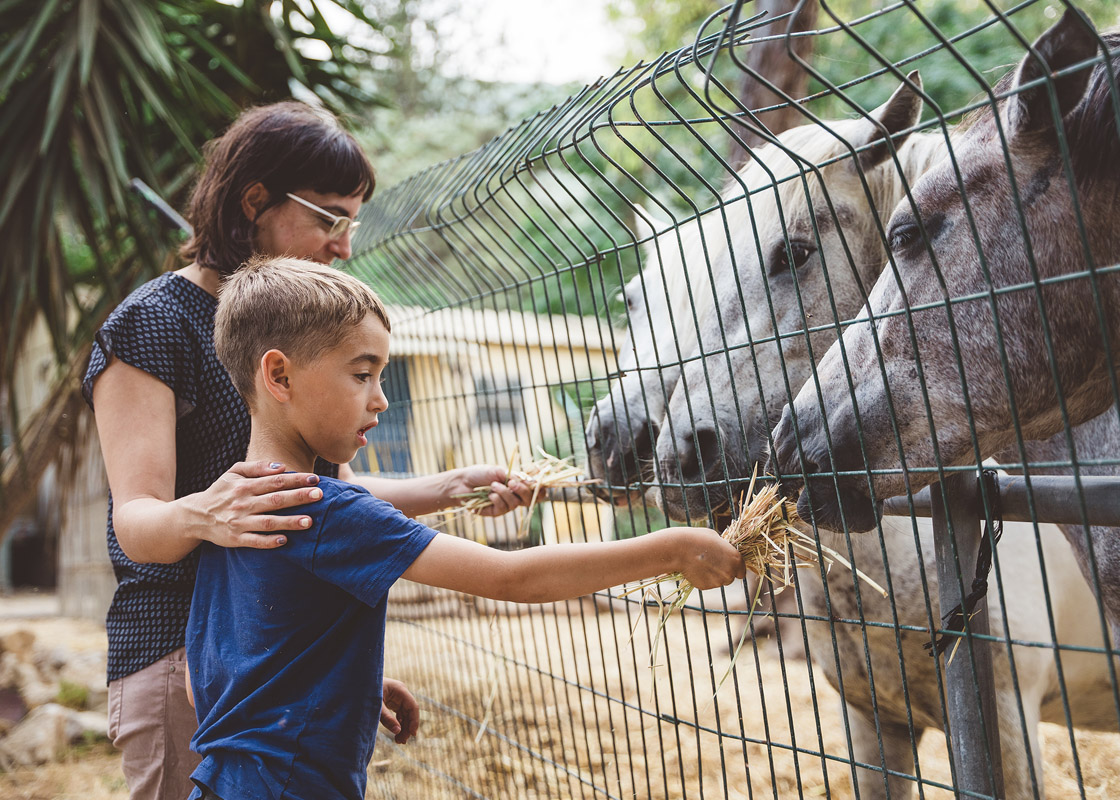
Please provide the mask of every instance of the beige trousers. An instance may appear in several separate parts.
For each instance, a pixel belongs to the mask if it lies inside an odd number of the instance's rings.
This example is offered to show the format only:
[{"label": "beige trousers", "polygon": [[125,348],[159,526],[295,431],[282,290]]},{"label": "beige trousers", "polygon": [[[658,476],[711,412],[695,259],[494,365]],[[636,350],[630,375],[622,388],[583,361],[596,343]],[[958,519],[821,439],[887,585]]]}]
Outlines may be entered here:
[{"label": "beige trousers", "polygon": [[187,701],[185,682],[186,665],[184,648],[180,648],[141,671],[109,683],[109,738],[123,754],[123,770],[132,800],[187,800],[194,786],[189,777],[200,761],[200,757],[189,749],[189,741],[197,727],[196,714]]}]

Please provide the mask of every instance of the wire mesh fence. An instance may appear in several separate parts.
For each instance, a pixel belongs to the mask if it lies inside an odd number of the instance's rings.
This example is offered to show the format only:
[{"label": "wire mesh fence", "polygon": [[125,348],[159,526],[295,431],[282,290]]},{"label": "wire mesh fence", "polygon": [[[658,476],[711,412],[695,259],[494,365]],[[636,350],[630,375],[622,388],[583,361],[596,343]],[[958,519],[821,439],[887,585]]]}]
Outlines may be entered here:
[{"label": "wire mesh fence", "polygon": [[[437,524],[500,548],[632,536],[680,519],[726,526],[756,469],[791,495],[820,549],[784,592],[763,580],[765,603],[752,611],[753,587],[703,593],[662,628],[651,594],[605,594],[557,606],[509,607],[403,585],[394,591],[386,666],[420,691],[426,737],[404,749],[383,740],[370,785],[373,796],[586,797],[1113,797],[1119,792],[1120,698],[1114,643],[1120,627],[1120,423],[1115,354],[1120,346],[1120,143],[1119,36],[1099,31],[1118,19],[1091,19],[1068,2],[893,3],[851,14],[847,5],[807,0],[776,17],[739,2],[710,16],[692,45],[599,81],[467,154],[411,177],[367,206],[351,266],[392,304],[395,330],[382,437],[363,458],[381,472],[427,472],[480,461],[504,464],[545,452],[583,466],[598,484],[551,493],[520,519],[441,518]],[[777,41],[800,66],[808,87],[795,95],[749,64],[748,49]],[[795,106],[800,125],[770,132],[764,114]],[[745,88],[765,82],[779,100],[766,107],[744,103]],[[825,568],[830,551],[852,566]],[[812,4],[814,26],[795,24]]]}]

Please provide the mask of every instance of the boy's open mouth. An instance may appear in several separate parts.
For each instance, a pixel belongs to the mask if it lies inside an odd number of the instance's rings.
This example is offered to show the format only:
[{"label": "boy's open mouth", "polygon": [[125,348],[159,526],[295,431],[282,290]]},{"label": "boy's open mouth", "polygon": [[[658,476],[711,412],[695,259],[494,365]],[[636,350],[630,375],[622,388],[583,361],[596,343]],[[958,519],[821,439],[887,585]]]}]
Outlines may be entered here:
[{"label": "boy's open mouth", "polygon": [[358,436],[361,440],[363,444],[367,443],[367,439],[366,436],[367,432],[377,425],[377,420],[358,430]]}]

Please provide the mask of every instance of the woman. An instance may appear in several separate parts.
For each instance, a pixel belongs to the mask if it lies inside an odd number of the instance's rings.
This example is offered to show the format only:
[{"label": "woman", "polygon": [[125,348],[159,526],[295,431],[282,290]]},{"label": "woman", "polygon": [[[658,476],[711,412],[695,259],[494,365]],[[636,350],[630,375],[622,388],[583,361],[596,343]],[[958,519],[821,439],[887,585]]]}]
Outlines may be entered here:
[{"label": "woman", "polygon": [[[249,436],[249,414],[213,350],[212,335],[216,296],[222,276],[238,269],[252,254],[291,255],[325,263],[348,258],[355,215],[374,189],[374,171],[354,140],[330,114],[300,103],[288,102],[249,110],[204,149],[205,164],[188,212],[195,231],[181,252],[190,265],[158,277],[137,289],[115,310],[98,333],[82,390],[94,411],[110,487],[107,543],[119,584],[107,617],[110,736],[123,754],[123,767],[132,797],[182,800],[192,788],[188,777],[198,760],[187,745],[197,725],[184,683],[184,635],[197,564],[196,547],[205,540],[226,547],[272,548],[284,545],[287,532],[311,525],[305,516],[271,516],[271,512],[318,498],[317,475],[285,472],[284,465],[242,462]],[[529,501],[529,488],[520,483],[505,484],[503,467],[477,466],[414,479],[393,480],[356,476],[349,466],[319,462],[315,471],[358,483],[413,516],[455,505],[452,495],[490,484],[491,514],[501,514]],[[402,684],[386,681],[385,702],[405,726],[388,713],[382,718],[400,740],[416,730],[415,702]]]}]

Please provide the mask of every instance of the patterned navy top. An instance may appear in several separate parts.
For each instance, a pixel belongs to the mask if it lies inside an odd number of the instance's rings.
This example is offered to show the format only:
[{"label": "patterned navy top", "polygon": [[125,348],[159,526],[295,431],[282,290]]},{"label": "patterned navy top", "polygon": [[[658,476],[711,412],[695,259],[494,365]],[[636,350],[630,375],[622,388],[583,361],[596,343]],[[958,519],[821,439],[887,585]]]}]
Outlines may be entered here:
[{"label": "patterned navy top", "polygon": [[[92,409],[92,387],[113,356],[154,376],[171,388],[177,403],[175,498],[208,489],[231,466],[246,456],[250,432],[250,418],[246,407],[216,355],[212,338],[217,300],[204,289],[176,273],[165,273],[135,290],[115,309],[97,334],[81,389]],[[120,547],[113,526],[113,500],[110,492],[107,530],[108,550],[119,583],[107,616],[109,682],[130,675],[183,646],[198,561],[198,550],[175,564],[139,564],[130,560]],[[337,478],[338,466],[321,461],[316,463],[318,473]]]}]

